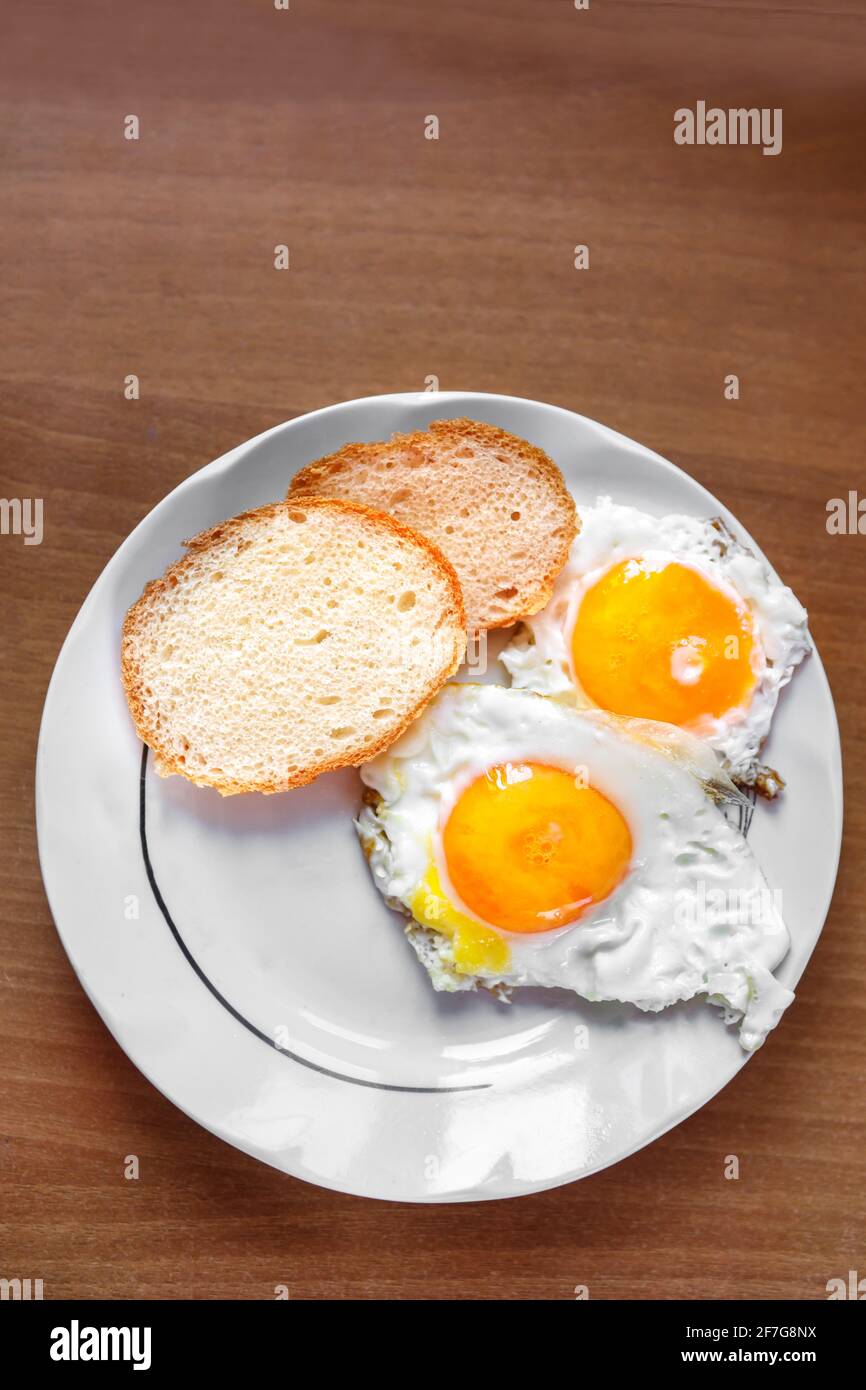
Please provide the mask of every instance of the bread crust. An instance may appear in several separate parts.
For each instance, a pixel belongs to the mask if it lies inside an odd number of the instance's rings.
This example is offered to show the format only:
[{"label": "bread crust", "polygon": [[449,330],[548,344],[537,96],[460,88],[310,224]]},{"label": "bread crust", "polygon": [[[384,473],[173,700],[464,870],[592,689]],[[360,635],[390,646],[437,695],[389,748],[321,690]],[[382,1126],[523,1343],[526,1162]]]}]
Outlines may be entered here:
[{"label": "bread crust", "polygon": [[433,676],[411,708],[375,740],[366,741],[361,747],[348,745],[339,755],[303,769],[282,781],[247,783],[233,779],[193,774],[176,759],[147,720],[141,671],[135,656],[135,638],[149,620],[147,605],[177,585],[178,577],[194,567],[198,555],[251,524],[292,510],[292,500],[285,500],[250,510],[218,523],[183,543],[189,552],[168,567],[162,577],[149,581],[138,600],[127,611],[121,633],[121,680],[137,735],[153,751],[160,775],[178,774],[197,785],[216,788],[223,796],[255,791],[269,795],[307,785],[324,772],[362,764],[394,744],[459,666],[465,650],[465,613],[461,588],[453,566],[433,542],[389,515],[361,504],[340,499],[312,497],[303,499],[303,509],[349,514],[361,523],[379,530],[386,529],[403,544],[420,550],[445,581],[448,602],[442,616],[454,626],[454,655],[448,666]]},{"label": "bread crust", "polygon": [[435,461],[435,454],[431,454],[431,441],[452,445],[468,440],[488,448],[501,448],[529,464],[544,477],[563,515],[563,536],[551,552],[548,563],[533,587],[530,597],[524,596],[511,612],[480,624],[484,630],[504,628],[541,610],[552,598],[555,579],[566,562],[571,544],[579,530],[579,520],[574,501],[556,464],[544,451],[520,437],[493,425],[463,417],[433,421],[427,430],[393,435],[390,440],[372,443],[350,443],[334,453],[310,462],[296,473],[286,494],[287,498],[322,496],[329,479],[352,463],[369,461],[382,451],[396,446],[419,455],[419,462]]}]

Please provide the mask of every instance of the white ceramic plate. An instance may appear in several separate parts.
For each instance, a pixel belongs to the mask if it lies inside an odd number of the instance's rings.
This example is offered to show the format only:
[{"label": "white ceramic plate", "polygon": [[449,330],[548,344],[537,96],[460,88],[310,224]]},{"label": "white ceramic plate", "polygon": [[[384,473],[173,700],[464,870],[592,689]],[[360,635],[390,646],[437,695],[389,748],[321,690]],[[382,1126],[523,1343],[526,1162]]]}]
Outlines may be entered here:
[{"label": "white ceramic plate", "polygon": [[[659,456],[590,420],[548,405],[496,395],[442,393],[383,396],[336,405],[272,429],[193,474],[150,513],[116,553],[88,596],[61,652],[46,699],[37,765],[37,818],[42,871],[58,932],[83,986],[120,1045],[146,1076],[175,1104],[221,1138],[281,1170],[325,1186],[372,1197],[431,1202],[509,1197],[552,1187],[600,1170],[651,1141],[702,1105],[736,1074],[747,1058],[716,1010],[697,1000],[653,1017],[624,1006],[587,1004],[562,991],[519,990],[511,1007],[484,995],[437,996],[371,881],[352,827],[361,785],[354,770],[325,775],[309,787],[276,797],[222,797],[176,778],[159,780],[132,729],[117,672],[123,614],[147,582],[181,554],[181,541],[225,517],[282,497],[295,469],[351,440],[375,440],[461,414],[496,423],[544,448],[558,462],[579,504],[602,492],[655,513],[721,514],[753,546],[736,520],[696,482]],[[757,807],[749,837],[772,887],[781,887],[794,947],[777,973],[794,988],[818,939],[831,897],[840,846],[842,803],[838,732],[829,686],[816,653],[782,695],[767,754],[789,780],[781,805]],[[785,1047],[785,1019],[765,1045]]]}]

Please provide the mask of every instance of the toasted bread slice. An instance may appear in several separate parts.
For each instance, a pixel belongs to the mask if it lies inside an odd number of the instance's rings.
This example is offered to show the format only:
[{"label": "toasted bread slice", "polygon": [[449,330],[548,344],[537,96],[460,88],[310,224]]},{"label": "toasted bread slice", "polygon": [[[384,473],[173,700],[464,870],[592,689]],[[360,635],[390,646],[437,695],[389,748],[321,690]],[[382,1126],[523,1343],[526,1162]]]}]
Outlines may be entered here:
[{"label": "toasted bread slice", "polygon": [[272,504],[227,520],[186,543],[189,553],[149,585],[126,616],[122,638],[122,680],[137,732],[153,751],[158,773],[176,773],[226,794],[253,791],[272,793],[304,785],[324,771],[365,761],[394,741],[458,666],[465,648],[465,616],[458,581],[451,565],[429,541],[388,516],[346,501],[311,499]]},{"label": "toasted bread slice", "polygon": [[505,627],[542,609],[551,596],[554,579],[563,566],[577,529],[574,503],[555,464],[542,450],[492,425],[465,419],[435,421],[426,432],[394,436],[389,442],[349,444],[336,453],[304,466],[292,481],[288,497],[332,496],[352,499],[387,512],[430,538],[452,562],[460,580],[470,630]]}]

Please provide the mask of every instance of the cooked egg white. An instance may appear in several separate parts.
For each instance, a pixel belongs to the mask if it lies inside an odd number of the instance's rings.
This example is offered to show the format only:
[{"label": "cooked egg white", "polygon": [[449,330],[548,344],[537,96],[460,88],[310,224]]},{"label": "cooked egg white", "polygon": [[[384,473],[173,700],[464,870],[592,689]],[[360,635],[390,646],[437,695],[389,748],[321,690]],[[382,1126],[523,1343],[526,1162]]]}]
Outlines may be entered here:
[{"label": "cooked egg white", "polygon": [[[594,507],[581,507],[581,527],[546,608],[532,617],[500,657],[516,687],[552,696],[567,696],[583,706],[673,723],[709,742],[733,777],[752,784],[761,770],[757,757],[769,731],[780,691],[811,648],[805,609],[765,564],[743,548],[721,523],[680,514],[658,518],[601,497]],[[762,788],[770,795],[777,789],[767,777]]]},{"label": "cooked egg white", "polygon": [[708,747],[677,729],[575,708],[523,691],[468,684],[448,685],[396,745],[361,769],[368,792],[357,826],[376,884],[388,902],[413,918],[406,932],[437,990],[488,988],[499,991],[525,985],[569,988],[588,1000],[619,1000],[653,1012],[700,994],[724,1007],[728,1021],[738,1021],[744,1048],[758,1047],[793,997],[771,974],[788,950],[790,940],[778,907],[744,838],[727,820],[713,795],[737,796]]}]

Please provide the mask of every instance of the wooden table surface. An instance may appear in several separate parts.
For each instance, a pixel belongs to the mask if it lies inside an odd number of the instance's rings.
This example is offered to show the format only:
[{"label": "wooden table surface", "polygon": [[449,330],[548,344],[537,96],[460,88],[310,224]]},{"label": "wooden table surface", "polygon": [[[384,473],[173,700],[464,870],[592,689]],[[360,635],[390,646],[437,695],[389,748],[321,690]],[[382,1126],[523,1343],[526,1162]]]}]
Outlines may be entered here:
[{"label": "wooden table surface", "polygon": [[[43,1277],[46,1297],[268,1298],[283,1280],[296,1298],[569,1298],[584,1283],[593,1298],[823,1298],[828,1278],[866,1271],[866,984],[863,613],[865,536],[827,534],[826,502],[863,489],[864,198],[866,8],[861,0],[738,0],[733,3],[596,0],[580,12],[567,0],[297,1],[213,0],[34,0],[5,10],[0,50],[3,312],[0,364],[1,495],[44,498],[44,543],[2,535],[2,937],[0,941],[0,1276]],[[795,1004],[771,1042],[712,1103],[656,1143],[610,1170],[566,1188],[495,1205],[416,1207],[353,1199],[286,1178],[225,1145],[173,1108],[135,1069],[106,1031],[66,963],[42,890],[34,837],[33,766],[43,696],[61,643],[87,591],[127,532],[183,477],[240,441],[298,413],[361,395],[420,389],[432,374],[442,385],[545,399],[597,418],[672,458],[733,508],[807,606],[837,703],[846,775],[846,837],[835,902]],[[784,149],[675,146],[672,112],[702,99],[710,105],[783,108]],[[123,1155],[141,1156],[141,1181],[124,1181]],[[273,269],[275,245],[290,247],[290,271]],[[722,1177],[728,1153],[740,1155],[740,1181]],[[574,245],[589,246],[589,270],[574,270]],[[139,116],[139,141],[123,139],[125,116]],[[127,375],[139,376],[140,400],[123,398]],[[424,139],[426,116],[440,118],[440,140]],[[725,399],[726,375],[739,376],[740,400]]]}]

